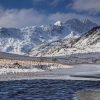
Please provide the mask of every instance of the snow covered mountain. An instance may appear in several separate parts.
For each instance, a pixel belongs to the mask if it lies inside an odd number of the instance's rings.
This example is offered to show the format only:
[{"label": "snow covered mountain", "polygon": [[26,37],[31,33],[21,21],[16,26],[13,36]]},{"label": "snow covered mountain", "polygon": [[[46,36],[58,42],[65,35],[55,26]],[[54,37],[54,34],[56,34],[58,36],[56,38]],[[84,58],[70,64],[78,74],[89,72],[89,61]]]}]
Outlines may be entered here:
[{"label": "snow covered mountain", "polygon": [[63,39],[49,43],[45,45],[42,45],[38,47],[33,49],[30,53],[31,56],[62,56],[74,54],[87,53],[93,53],[100,52],[100,26],[99,26],[92,28],[92,29],[84,34],[78,38],[71,38]]},{"label": "snow covered mountain", "polygon": [[100,49],[100,26],[96,26],[98,27],[95,27],[88,32],[82,35],[74,45],[75,47],[82,48],[93,48],[93,50],[96,48]]},{"label": "snow covered mountain", "polygon": [[[19,54],[27,54],[33,50],[33,48],[35,48],[39,45],[44,44],[48,44],[49,42],[57,41],[57,39],[60,44],[58,45],[62,45],[63,44],[59,42],[64,42],[64,44],[66,44],[65,40],[67,40],[68,43],[67,44],[73,40],[68,40],[68,38],[76,38],[78,37],[85,32],[86,32],[92,28],[93,27],[98,25],[94,23],[89,20],[83,20],[85,21],[81,20],[83,21],[76,19],[71,19],[69,20],[64,22],[58,21],[52,25],[33,26],[23,28],[19,29],[13,28],[2,28],[1,26],[0,31],[0,51],[12,53]],[[55,44],[54,47],[56,44],[56,42],[53,44]],[[60,38],[61,40],[61,41],[59,40]]]},{"label": "snow covered mountain", "polygon": [[64,54],[62,55],[66,54],[63,52],[69,49],[67,48],[71,48],[73,44],[73,42],[74,44],[77,38],[68,38],[66,39],[60,39],[56,41],[51,42],[46,44],[43,44],[37,47],[32,49],[32,51],[28,54],[31,56],[40,56],[38,57],[43,56],[57,56],[61,53],[60,52]]}]

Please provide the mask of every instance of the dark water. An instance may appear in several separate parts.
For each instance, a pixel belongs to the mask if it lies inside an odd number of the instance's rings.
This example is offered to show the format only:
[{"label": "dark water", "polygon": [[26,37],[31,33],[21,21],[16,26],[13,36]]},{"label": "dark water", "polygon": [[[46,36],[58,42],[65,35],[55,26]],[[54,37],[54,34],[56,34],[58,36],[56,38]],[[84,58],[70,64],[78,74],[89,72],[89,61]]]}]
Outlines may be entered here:
[{"label": "dark water", "polygon": [[22,81],[14,81],[0,82],[0,100],[74,100],[75,98],[75,92],[80,91],[78,90],[94,89],[100,89],[100,82],[98,81],[95,82],[91,81],[92,82],[86,81],[76,81],[60,80],[24,80]]}]

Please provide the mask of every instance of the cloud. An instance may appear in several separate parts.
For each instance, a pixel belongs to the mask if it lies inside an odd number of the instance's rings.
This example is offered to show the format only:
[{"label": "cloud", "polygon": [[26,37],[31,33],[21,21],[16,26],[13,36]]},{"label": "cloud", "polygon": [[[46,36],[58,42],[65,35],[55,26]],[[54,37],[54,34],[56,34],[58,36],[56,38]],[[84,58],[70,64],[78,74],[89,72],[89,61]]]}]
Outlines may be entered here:
[{"label": "cloud", "polygon": [[69,19],[74,18],[82,19],[87,18],[97,22],[99,22],[99,18],[98,17],[94,18],[92,16],[88,16],[83,14],[69,13],[62,13],[58,12],[56,13],[52,13],[48,15],[43,13],[41,13],[33,9],[19,9],[21,10],[15,9],[0,9],[0,27],[16,27],[18,28],[23,27],[36,25],[37,26],[42,25],[51,24],[59,20],[64,22]]},{"label": "cloud", "polygon": [[81,12],[82,11],[86,11],[92,13],[100,13],[100,0],[73,0],[73,2],[71,6],[72,8],[73,9]]},{"label": "cloud", "polygon": [[62,21],[63,22],[68,21],[66,20],[74,18],[81,19],[89,19],[99,24],[100,22],[98,17],[95,17],[95,18],[91,16],[83,14],[69,13],[57,13],[50,15],[48,19],[50,20],[48,21],[54,22],[58,20]]},{"label": "cloud", "polygon": [[0,26],[3,27],[3,26],[6,27],[23,27],[33,25],[39,25],[44,22],[46,16],[42,14],[41,14],[35,10],[33,9],[20,9],[22,10],[14,9],[9,9],[5,10],[1,9],[0,12]]}]

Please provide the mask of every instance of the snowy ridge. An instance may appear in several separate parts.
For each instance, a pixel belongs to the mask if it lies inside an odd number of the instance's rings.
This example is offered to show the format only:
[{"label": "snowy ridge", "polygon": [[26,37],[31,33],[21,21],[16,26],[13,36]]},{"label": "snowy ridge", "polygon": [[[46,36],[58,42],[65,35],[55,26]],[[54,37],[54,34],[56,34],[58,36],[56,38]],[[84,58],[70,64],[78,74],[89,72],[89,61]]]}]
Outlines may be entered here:
[{"label": "snowy ridge", "polygon": [[[78,37],[85,32],[86,32],[90,29],[95,26],[96,26],[98,25],[88,20],[84,22],[85,21],[81,21],[77,19],[72,19],[64,22],[58,21],[55,23],[51,25],[34,26],[32,26],[24,28],[19,29],[13,28],[2,28],[1,26],[0,31],[0,51],[11,53],[23,55],[29,54],[33,49],[42,44],[45,44],[51,42],[56,41],[60,39],[74,38]],[[81,29],[81,33],[80,31]]]},{"label": "snowy ridge", "polygon": [[48,56],[53,56],[54,55],[55,56],[59,54],[61,52],[65,53],[63,52],[67,50],[65,49],[71,48],[73,44],[76,40],[78,38],[68,38],[66,39],[62,39],[55,41],[45,44],[43,44],[35,48],[33,48],[29,55],[32,56],[45,56],[43,55]]},{"label": "snowy ridge", "polygon": [[100,52],[100,26],[99,26],[92,28],[92,29],[78,38],[74,38],[70,37],[72,38],[63,39],[53,42],[49,43],[45,45],[41,45],[40,47],[35,48],[30,52],[30,56],[62,56],[74,54],[78,54],[76,53],[82,54],[86,53],[87,54],[91,52],[91,53]]}]

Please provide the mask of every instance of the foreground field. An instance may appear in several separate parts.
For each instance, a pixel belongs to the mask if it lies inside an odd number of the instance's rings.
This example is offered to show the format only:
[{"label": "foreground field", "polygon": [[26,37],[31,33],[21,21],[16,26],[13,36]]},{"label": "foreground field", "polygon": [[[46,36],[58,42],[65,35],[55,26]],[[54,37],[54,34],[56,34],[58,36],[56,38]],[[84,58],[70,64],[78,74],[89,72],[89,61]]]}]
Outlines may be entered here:
[{"label": "foreground field", "polygon": [[8,80],[31,79],[64,79],[84,80],[84,79],[93,80],[91,79],[99,80],[100,68],[100,61],[99,54],[97,53],[95,53],[99,55],[96,55],[92,53],[92,56],[91,53],[87,54],[77,54],[69,55],[65,57],[31,57],[18,55],[5,53],[0,52],[0,80]]}]

